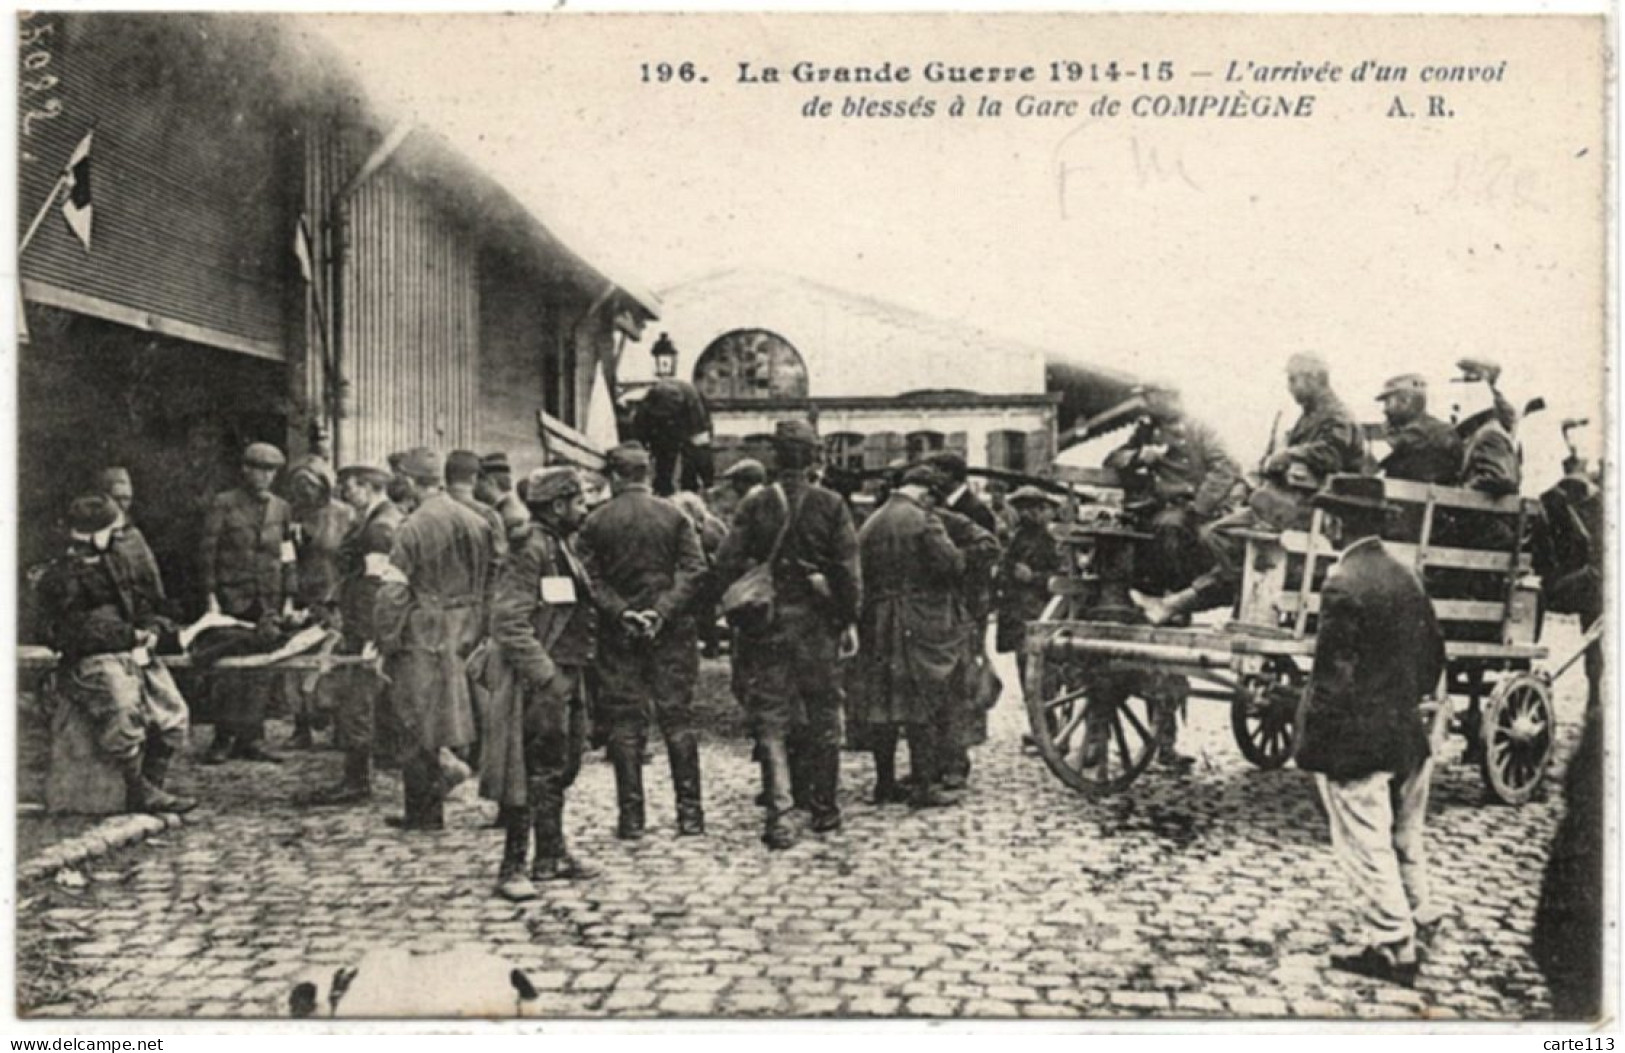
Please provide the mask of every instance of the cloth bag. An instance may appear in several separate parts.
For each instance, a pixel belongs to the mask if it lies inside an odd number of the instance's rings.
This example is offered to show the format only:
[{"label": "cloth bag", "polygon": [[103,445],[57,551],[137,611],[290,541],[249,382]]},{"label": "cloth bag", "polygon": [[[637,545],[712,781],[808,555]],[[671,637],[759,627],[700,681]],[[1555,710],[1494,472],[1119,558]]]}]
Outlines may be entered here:
[{"label": "cloth bag", "polygon": [[788,507],[782,488],[776,485],[772,488],[782,503],[787,504],[785,520],[766,559],[745,572],[726,589],[720,601],[721,611],[731,627],[742,632],[760,632],[773,623],[776,594],[773,567],[800,505],[799,499],[794,507]]}]

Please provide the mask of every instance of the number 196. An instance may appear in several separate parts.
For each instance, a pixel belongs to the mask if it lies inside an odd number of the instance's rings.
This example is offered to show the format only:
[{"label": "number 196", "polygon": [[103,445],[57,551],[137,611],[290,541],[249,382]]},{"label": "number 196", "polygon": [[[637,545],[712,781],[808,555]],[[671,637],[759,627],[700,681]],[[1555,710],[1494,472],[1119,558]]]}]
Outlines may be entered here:
[{"label": "number 196", "polygon": [[697,72],[692,62],[684,62],[677,65],[667,62],[652,64],[644,63],[640,66],[642,83],[667,83],[675,80],[687,83],[697,79]]}]

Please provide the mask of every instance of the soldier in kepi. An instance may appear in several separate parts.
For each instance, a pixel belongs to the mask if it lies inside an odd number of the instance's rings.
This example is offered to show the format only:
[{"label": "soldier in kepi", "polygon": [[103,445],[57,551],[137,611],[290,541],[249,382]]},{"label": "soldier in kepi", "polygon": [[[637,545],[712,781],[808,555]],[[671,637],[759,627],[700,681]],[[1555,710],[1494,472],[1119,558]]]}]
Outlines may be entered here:
[{"label": "soldier in kepi", "polygon": [[415,830],[443,829],[443,786],[439,750],[468,747],[476,737],[465,661],[483,634],[482,613],[495,543],[487,520],[448,496],[442,485],[442,462],[432,450],[417,448],[406,452],[398,461],[403,489],[416,508],[399,527],[375,604],[377,648],[390,683],[394,711],[404,736],[402,763],[405,804],[404,818],[393,825]]},{"label": "soldier in kepi", "polygon": [[610,451],[607,460],[614,496],[589,515],[580,532],[579,550],[591,579],[593,595],[601,613],[597,658],[598,704],[608,729],[608,750],[616,778],[618,813],[617,836],[630,840],[642,838],[646,822],[642,776],[642,758],[651,708],[665,738],[676,800],[678,836],[704,834],[700,762],[692,701],[699,660],[696,634],[688,608],[706,568],[699,540],[689,518],[672,503],[650,492],[650,454],[640,443],[626,443]]},{"label": "soldier in kepi", "polygon": [[[563,820],[566,793],[578,775],[586,737],[585,674],[596,654],[597,617],[589,577],[573,549],[572,537],[587,516],[582,484],[573,468],[536,469],[526,482],[526,496],[533,524],[510,553],[494,593],[490,629],[494,646],[482,678],[491,692],[489,717],[481,753],[481,794],[498,802],[505,835],[497,892],[513,902],[535,898],[535,882],[591,878],[596,872],[567,852]],[[534,858],[529,855],[534,830]]]},{"label": "soldier in kepi", "polygon": [[[285,501],[271,493],[271,483],[286,461],[281,451],[269,444],[256,442],[246,448],[242,462],[243,486],[215,495],[206,514],[202,544],[202,570],[209,611],[257,624],[267,624],[291,612],[297,584],[291,510]],[[262,742],[270,683],[256,676],[236,678],[221,675],[210,678],[216,731],[202,763],[217,764],[232,758],[277,763],[281,758],[264,750]]]},{"label": "soldier in kepi", "polygon": [[1310,514],[1309,498],[1330,474],[1360,472],[1364,461],[1364,441],[1358,424],[1331,388],[1328,368],[1322,359],[1312,354],[1294,354],[1287,362],[1287,388],[1303,412],[1288,433],[1283,447],[1268,454],[1261,467],[1262,485],[1249,496],[1247,506],[1210,523],[1199,534],[1214,563],[1188,587],[1162,599],[1145,598],[1140,602],[1151,624],[1162,625],[1182,615],[1234,603],[1246,550],[1245,532],[1257,530],[1280,531],[1307,527]]},{"label": "soldier in kepi", "polygon": [[163,789],[170,757],[184,745],[189,721],[188,708],[165,667],[152,655],[159,636],[154,610],[133,586],[132,569],[111,541],[120,510],[104,496],[95,494],[77,498],[68,509],[69,543],[66,552],[48,565],[37,587],[46,642],[61,655],[56,680],[65,704],[76,706],[91,725],[98,749],[119,767],[126,787],[126,807],[131,811],[184,813],[196,806],[195,800],[170,794]]},{"label": "soldier in kepi", "polygon": [[[343,638],[336,653],[348,656],[376,655],[374,605],[403,516],[385,494],[391,476],[385,470],[354,464],[338,472],[338,494],[355,514],[338,550],[337,565],[339,576],[336,595]],[[366,801],[371,795],[371,767],[382,684],[371,669],[353,665],[336,668],[324,681],[337,698],[334,706],[336,738],[344,753],[342,778],[336,785],[319,791],[301,803],[334,805]]]},{"label": "soldier in kepi", "polygon": [[1381,474],[1386,478],[1454,486],[1460,479],[1464,446],[1454,427],[1427,413],[1427,388],[1425,379],[1418,374],[1405,374],[1388,379],[1377,399],[1382,404],[1387,426],[1385,437],[1391,451],[1380,463]]},{"label": "soldier in kepi", "polygon": [[778,477],[774,486],[761,487],[745,500],[718,557],[719,588],[743,575],[750,565],[772,560],[775,599],[770,623],[739,626],[736,681],[757,745],[766,811],[763,840],[772,849],[788,848],[795,839],[784,818],[797,791],[806,799],[813,831],[837,830],[843,822],[837,801],[843,700],[839,660],[856,652],[856,627],[861,591],[856,538],[849,511],[839,495],[811,482],[819,450],[818,436],[806,421],[779,421],[773,440]]},{"label": "soldier in kepi", "polygon": [[999,561],[995,581],[995,598],[997,613],[995,644],[999,653],[1015,653],[1018,670],[1024,685],[1027,665],[1023,644],[1027,623],[1037,620],[1050,600],[1049,579],[1064,572],[1061,549],[1049,531],[1057,503],[1055,498],[1032,485],[1019,487],[1005,500],[1019,517]]}]

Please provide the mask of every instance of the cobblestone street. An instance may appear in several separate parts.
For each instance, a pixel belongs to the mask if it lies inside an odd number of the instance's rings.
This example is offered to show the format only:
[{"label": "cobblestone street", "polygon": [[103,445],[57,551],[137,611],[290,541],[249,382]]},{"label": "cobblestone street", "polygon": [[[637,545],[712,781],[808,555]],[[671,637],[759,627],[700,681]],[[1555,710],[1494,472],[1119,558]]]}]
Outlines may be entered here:
[{"label": "cobblestone street", "polygon": [[[760,845],[756,773],[745,741],[708,739],[703,754],[709,837],[676,840],[663,750],[647,770],[651,832],[640,844],[614,840],[611,768],[590,756],[566,814],[577,852],[605,871],[593,883],[544,885],[536,903],[511,906],[490,894],[502,836],[489,826],[490,806],[466,799],[449,806],[445,833],[401,834],[383,823],[400,809],[398,780],[380,775],[370,808],[297,810],[291,795],[337,773],[338,753],[304,753],[284,766],[185,767],[179,782],[207,802],[186,825],[88,868],[88,884],[71,897],[55,886],[22,890],[21,938],[52,936],[68,967],[84,971],[73,1000],[39,1008],[49,1014],[146,1017],[283,1016],[294,980],[350,964],[387,945],[427,954],[474,946],[526,970],[542,994],[526,1015],[581,1017],[672,1015],[802,1016],[1528,1018],[1547,1012],[1548,992],[1526,953],[1543,863],[1558,816],[1561,763],[1574,744],[1585,692],[1578,669],[1559,683],[1560,758],[1535,801],[1518,810],[1487,803],[1477,769],[1456,761],[1458,737],[1436,779],[1429,826],[1435,879],[1452,912],[1414,992],[1330,972],[1326,954],[1356,937],[1349,894],[1336,872],[1307,774],[1253,771],[1232,743],[1225,706],[1195,701],[1182,746],[1199,760],[1187,776],[1153,770],[1120,797],[1091,803],[1068,791],[1018,745],[1024,721],[1007,667],[1007,690],[963,807],[923,813],[867,804],[872,769],[867,755],[844,755],[844,830],[771,854]],[[1547,635],[1555,658],[1569,653],[1574,627],[1560,622]],[[707,663],[706,685],[725,691],[722,663]]]}]

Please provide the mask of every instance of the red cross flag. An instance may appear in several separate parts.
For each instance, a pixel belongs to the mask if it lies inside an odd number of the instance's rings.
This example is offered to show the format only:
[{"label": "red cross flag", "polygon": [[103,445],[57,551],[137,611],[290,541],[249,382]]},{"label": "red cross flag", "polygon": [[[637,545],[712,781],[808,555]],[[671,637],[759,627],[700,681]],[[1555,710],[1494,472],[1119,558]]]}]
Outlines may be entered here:
[{"label": "red cross flag", "polygon": [[94,131],[87,133],[75,149],[64,170],[66,190],[62,206],[62,213],[69,227],[82,243],[86,251],[90,252],[93,215],[93,204],[91,194],[90,153]]}]

